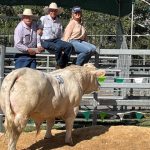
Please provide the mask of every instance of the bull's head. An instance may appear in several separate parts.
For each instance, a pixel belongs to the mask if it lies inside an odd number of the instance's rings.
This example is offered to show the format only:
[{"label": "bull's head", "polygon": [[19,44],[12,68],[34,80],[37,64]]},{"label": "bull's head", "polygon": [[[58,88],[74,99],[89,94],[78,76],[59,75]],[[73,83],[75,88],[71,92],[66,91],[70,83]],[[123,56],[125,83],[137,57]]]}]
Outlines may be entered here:
[{"label": "bull's head", "polygon": [[85,79],[84,77],[84,82],[85,80],[83,87],[85,88],[84,93],[84,94],[89,93],[95,91],[97,91],[99,89],[99,85],[100,86],[98,81],[96,80],[100,77],[103,77],[105,74],[106,73],[105,70],[101,69],[96,69],[96,68],[93,64],[89,63],[87,64],[86,64],[82,67],[86,67],[85,68],[87,75]]}]

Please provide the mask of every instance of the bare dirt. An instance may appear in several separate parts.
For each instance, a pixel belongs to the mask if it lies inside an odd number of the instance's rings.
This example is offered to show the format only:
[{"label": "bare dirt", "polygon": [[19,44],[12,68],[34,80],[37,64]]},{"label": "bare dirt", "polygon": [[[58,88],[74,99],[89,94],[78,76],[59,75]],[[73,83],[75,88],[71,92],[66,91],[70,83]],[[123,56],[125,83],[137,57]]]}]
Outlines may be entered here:
[{"label": "bare dirt", "polygon": [[[76,129],[72,132],[73,134],[73,138],[74,144],[73,146],[69,146],[65,145],[64,141],[65,135],[65,131],[63,130],[59,130],[53,129],[52,132],[54,136],[50,139],[43,139],[45,132],[44,130],[41,131],[37,138],[35,138],[35,131],[33,132],[23,132],[20,137],[17,146],[17,150],[49,150],[53,149],[62,150],[150,150],[150,128],[145,127],[129,126],[113,126],[109,127],[103,126],[91,126],[93,127],[88,127],[84,128]],[[7,138],[4,138],[4,136],[1,136],[0,141],[0,150],[6,150],[7,148]]]}]

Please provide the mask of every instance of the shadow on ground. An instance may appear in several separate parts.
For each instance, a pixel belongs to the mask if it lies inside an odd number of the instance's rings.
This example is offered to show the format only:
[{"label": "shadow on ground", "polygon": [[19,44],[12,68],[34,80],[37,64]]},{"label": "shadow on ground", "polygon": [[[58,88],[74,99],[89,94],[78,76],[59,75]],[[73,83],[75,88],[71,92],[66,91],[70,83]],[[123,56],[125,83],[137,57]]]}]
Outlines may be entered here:
[{"label": "shadow on ground", "polygon": [[[72,147],[76,145],[76,144],[82,142],[80,141],[89,140],[92,138],[96,136],[98,136],[106,132],[106,130],[107,132],[109,128],[108,126],[104,127],[106,126],[94,126],[90,127],[80,128],[74,130],[73,132],[72,130],[72,134],[74,145]],[[65,130],[64,132],[60,133],[57,134],[50,139],[44,139],[40,140],[33,144],[29,147],[26,149],[33,150],[39,149],[42,150],[47,150],[52,149],[59,148],[66,145],[65,142]]]}]

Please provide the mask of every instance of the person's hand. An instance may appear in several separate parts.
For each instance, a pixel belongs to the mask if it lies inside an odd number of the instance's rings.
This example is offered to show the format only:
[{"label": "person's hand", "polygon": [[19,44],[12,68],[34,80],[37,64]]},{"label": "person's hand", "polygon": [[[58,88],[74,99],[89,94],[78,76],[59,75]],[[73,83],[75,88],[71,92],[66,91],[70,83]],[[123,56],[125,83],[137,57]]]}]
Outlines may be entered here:
[{"label": "person's hand", "polygon": [[43,32],[43,30],[42,29],[38,29],[37,32],[38,35],[42,36]]},{"label": "person's hand", "polygon": [[33,48],[28,48],[27,50],[30,56],[31,55],[36,55],[36,50],[31,49]]},{"label": "person's hand", "polygon": [[37,48],[39,53],[43,52],[44,51],[46,50],[42,47],[40,46],[38,47]]}]

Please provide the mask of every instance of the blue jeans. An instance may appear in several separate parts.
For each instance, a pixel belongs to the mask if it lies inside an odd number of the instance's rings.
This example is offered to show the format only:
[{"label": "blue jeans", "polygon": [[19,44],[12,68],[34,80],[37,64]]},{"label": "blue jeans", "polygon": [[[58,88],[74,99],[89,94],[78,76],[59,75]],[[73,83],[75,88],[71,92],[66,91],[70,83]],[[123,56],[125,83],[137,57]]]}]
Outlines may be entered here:
[{"label": "blue jeans", "polygon": [[72,52],[74,49],[73,45],[71,43],[63,41],[59,39],[54,39],[50,40],[42,40],[41,43],[42,47],[46,49],[50,52],[51,50],[55,52],[55,56],[57,64],[58,65],[62,68],[66,67],[66,64],[67,66],[69,59],[70,61],[70,56]]},{"label": "blue jeans", "polygon": [[78,55],[77,58],[76,65],[83,65],[83,64],[88,62],[90,59],[93,53],[94,54],[96,51],[96,46],[85,41],[81,40],[70,40],[70,44],[71,42],[75,49],[75,51]]},{"label": "blue jeans", "polygon": [[28,67],[34,69],[36,69],[36,56],[35,55],[33,56],[26,54],[16,54],[15,57],[15,69],[21,68],[24,67]]}]

